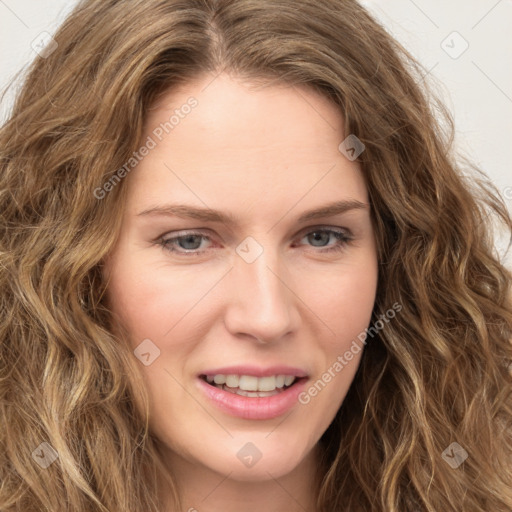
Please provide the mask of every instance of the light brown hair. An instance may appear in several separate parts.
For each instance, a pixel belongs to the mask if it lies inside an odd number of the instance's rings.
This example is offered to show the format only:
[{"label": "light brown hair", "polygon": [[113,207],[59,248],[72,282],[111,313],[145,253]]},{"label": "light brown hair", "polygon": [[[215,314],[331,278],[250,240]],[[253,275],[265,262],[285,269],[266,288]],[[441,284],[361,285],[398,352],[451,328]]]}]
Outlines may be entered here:
[{"label": "light brown hair", "polygon": [[[352,386],[333,423],[323,435],[324,461],[318,493],[318,512],[510,511],[512,507],[512,378],[508,369],[512,361],[512,331],[511,276],[494,252],[491,223],[495,218],[510,235],[512,221],[498,192],[476,168],[456,156],[452,148],[453,123],[446,109],[429,94],[421,78],[423,69],[356,1],[348,0],[82,0],[54,36],[59,46],[50,56],[37,58],[29,69],[10,116],[0,131],[0,483],[0,511],[153,512],[159,510],[156,482],[164,467],[148,429],[148,396],[134,354],[113,335],[100,264],[117,240],[126,188],[122,181],[100,201],[92,192],[112,177],[138,147],[147,109],[160,92],[209,72],[227,71],[248,81],[308,86],[328,97],[344,117],[346,134],[354,134],[367,146],[360,159],[368,189],[378,244],[379,279],[373,322],[396,302],[403,306],[399,315],[368,342]],[[44,470],[36,463],[31,454],[44,441],[53,447],[60,457]],[[441,454],[454,441],[470,455],[458,469],[451,469]]]}]

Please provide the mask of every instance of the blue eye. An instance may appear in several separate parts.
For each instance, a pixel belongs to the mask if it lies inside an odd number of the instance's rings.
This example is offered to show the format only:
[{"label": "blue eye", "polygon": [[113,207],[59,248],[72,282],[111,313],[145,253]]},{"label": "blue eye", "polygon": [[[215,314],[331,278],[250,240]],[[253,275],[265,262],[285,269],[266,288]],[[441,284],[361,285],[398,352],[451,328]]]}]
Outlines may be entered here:
[{"label": "blue eye", "polygon": [[[324,228],[317,228],[306,233],[300,240],[307,239],[313,246],[321,249],[315,252],[324,253],[334,251],[341,251],[348,245],[353,238],[347,231]],[[189,256],[198,256],[208,251],[208,248],[200,250],[203,240],[211,241],[210,237],[200,232],[189,232],[181,235],[168,238],[161,238],[158,242],[164,249],[173,253]],[[334,245],[330,244],[334,240]]]},{"label": "blue eye", "polygon": [[[313,247],[318,247],[322,248],[327,246],[328,248],[319,252],[339,251],[343,249],[352,239],[346,232],[337,230],[323,228],[308,232],[303,238],[307,238],[311,242],[320,242],[320,245],[313,245]],[[334,237],[335,245],[327,245]]]},{"label": "blue eye", "polygon": [[[167,247],[171,243],[178,244],[179,248],[188,251],[194,251],[198,249],[201,245],[202,239],[210,239],[202,234],[196,233],[190,233],[188,234],[168,239],[164,241]],[[175,250],[174,248],[170,250]]]}]

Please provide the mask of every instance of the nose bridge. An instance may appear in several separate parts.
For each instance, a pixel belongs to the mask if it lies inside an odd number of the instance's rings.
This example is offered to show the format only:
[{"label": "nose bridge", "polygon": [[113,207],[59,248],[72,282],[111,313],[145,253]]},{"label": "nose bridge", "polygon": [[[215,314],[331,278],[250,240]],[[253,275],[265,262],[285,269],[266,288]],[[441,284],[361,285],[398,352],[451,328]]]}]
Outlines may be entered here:
[{"label": "nose bridge", "polygon": [[238,246],[231,278],[234,288],[228,316],[228,328],[235,334],[244,333],[257,338],[262,341],[272,341],[282,336],[292,329],[293,309],[293,295],[288,288],[282,270],[284,268],[277,250],[268,245],[264,246],[249,237]]}]

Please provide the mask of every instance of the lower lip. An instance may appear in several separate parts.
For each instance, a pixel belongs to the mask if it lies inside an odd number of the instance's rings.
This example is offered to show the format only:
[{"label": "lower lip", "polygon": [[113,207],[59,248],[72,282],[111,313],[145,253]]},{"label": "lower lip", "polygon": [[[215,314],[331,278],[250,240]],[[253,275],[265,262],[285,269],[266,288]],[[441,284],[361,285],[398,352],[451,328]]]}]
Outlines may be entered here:
[{"label": "lower lip", "polygon": [[303,378],[297,381],[291,386],[278,394],[267,397],[247,397],[243,396],[223,390],[209,384],[201,378],[198,378],[199,386],[202,392],[222,411],[232,416],[250,420],[264,420],[279,417],[289,410],[298,403],[298,396],[305,388],[307,379]]}]

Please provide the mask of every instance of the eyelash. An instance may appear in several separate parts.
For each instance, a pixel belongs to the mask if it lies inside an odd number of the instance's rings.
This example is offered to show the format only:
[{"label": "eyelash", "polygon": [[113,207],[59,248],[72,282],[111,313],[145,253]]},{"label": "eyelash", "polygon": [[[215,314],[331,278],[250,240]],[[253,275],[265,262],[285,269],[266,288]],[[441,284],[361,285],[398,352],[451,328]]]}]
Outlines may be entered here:
[{"label": "eyelash", "polygon": [[[198,236],[211,241],[210,237],[200,232],[191,231],[171,238],[166,239],[162,237],[157,241],[158,245],[162,246],[164,250],[181,255],[184,255],[188,257],[199,256],[208,251],[208,249],[200,251],[196,249],[190,250],[177,250],[170,245],[191,236]],[[353,240],[352,236],[341,230],[337,230],[330,228],[324,228],[323,227],[313,229],[305,233],[301,238],[303,238],[314,233],[328,233],[334,235],[338,243],[325,249],[320,248],[320,250],[315,252],[323,253],[340,252]]]}]

